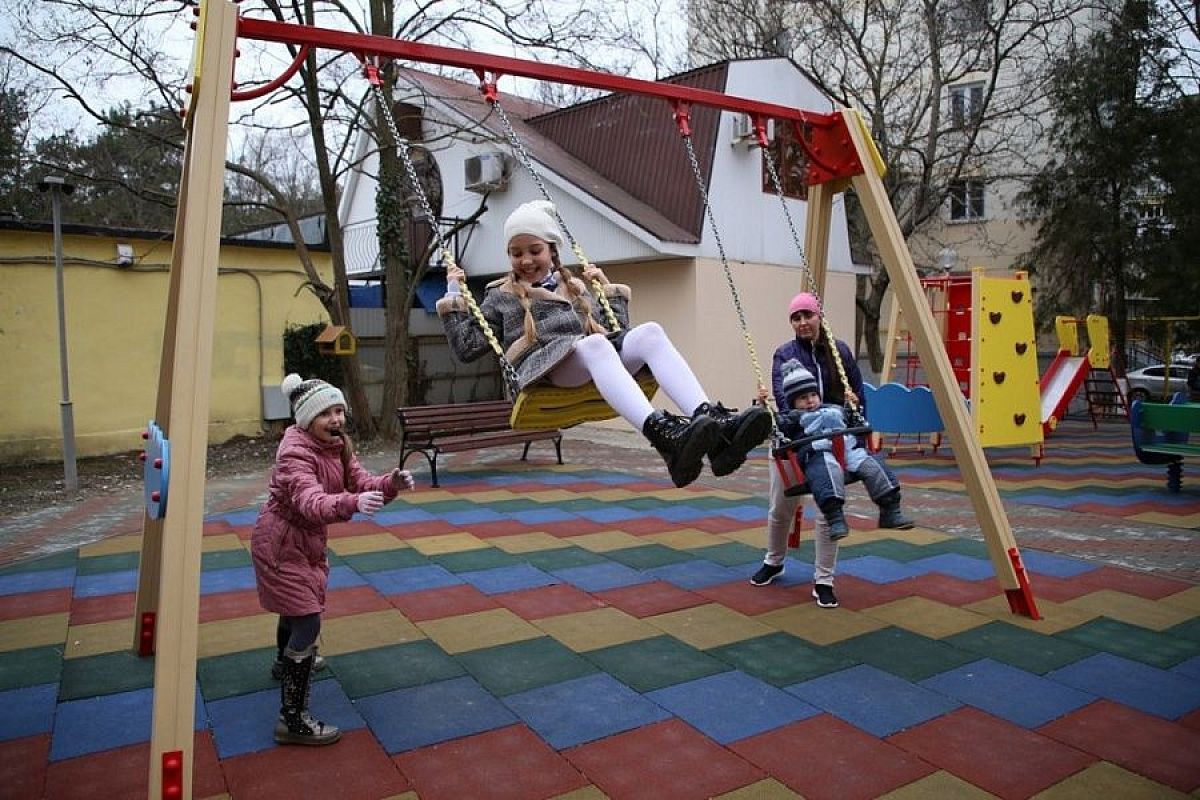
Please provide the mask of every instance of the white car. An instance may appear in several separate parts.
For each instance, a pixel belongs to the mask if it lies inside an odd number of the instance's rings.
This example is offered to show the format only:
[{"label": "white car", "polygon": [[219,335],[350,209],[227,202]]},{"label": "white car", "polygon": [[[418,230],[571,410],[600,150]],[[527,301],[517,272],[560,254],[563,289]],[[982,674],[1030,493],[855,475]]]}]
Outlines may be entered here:
[{"label": "white car", "polygon": [[[1126,376],[1129,402],[1139,399],[1169,400],[1176,392],[1188,392],[1186,381],[1190,365],[1177,363],[1170,366],[1170,377],[1166,379],[1166,367],[1161,364],[1152,365],[1128,372]],[[1167,394],[1163,394],[1165,379],[1168,383]]]}]

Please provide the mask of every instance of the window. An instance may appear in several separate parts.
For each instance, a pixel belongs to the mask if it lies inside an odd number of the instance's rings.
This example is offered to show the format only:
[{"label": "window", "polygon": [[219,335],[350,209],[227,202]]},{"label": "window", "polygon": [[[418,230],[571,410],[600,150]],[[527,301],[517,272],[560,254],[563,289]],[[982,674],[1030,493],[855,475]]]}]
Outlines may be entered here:
[{"label": "window", "polygon": [[972,127],[978,124],[982,115],[982,111],[984,87],[982,83],[952,85],[948,89],[949,93],[951,121],[954,128],[961,129]]},{"label": "window", "polygon": [[952,182],[949,192],[950,212],[950,221],[967,221],[984,219],[985,213],[985,185],[983,181],[975,179],[971,179]]},{"label": "window", "polygon": [[961,37],[986,31],[990,15],[990,0],[947,0],[942,3],[944,26],[946,34],[951,37]]},{"label": "window", "polygon": [[[800,143],[796,137],[796,126],[790,122],[777,121],[774,127],[775,135],[768,145],[771,158],[778,171],[783,193],[786,197],[807,200],[807,189],[808,159]],[[768,172],[764,153],[764,161],[762,169],[762,183],[764,192],[774,193],[776,190]]]}]

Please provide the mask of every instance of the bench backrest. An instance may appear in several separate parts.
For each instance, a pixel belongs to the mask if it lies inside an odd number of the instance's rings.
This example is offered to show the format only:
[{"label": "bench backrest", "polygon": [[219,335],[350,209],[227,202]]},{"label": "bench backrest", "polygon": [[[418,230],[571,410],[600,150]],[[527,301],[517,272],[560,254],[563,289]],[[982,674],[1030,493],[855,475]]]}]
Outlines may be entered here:
[{"label": "bench backrest", "polygon": [[1141,449],[1160,444],[1187,444],[1191,432],[1200,433],[1200,404],[1187,403],[1182,393],[1177,393],[1169,404],[1157,403],[1135,400],[1132,404],[1130,414],[1131,431],[1135,450],[1141,460],[1145,461]]},{"label": "bench backrest", "polygon": [[508,429],[512,404],[504,400],[462,404],[400,407],[396,412],[401,426],[404,438],[425,440],[444,436],[491,432]]}]

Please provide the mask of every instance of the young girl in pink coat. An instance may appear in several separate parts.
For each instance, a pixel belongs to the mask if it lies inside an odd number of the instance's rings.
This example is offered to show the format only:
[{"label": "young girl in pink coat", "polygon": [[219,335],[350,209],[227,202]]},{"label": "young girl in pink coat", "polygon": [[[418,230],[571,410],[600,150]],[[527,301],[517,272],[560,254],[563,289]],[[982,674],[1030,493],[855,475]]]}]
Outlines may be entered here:
[{"label": "young girl in pink coat", "polygon": [[404,489],[413,488],[411,473],[397,469],[383,476],[371,476],[356,459],[350,439],[345,434],[345,402],[341,390],[319,379],[302,380],[297,374],[288,374],[280,388],[290,402],[296,424],[287,429],[280,444],[270,482],[268,499],[254,526],[251,547],[260,604],[266,610],[280,615],[278,637],[281,650],[277,668],[281,682],[281,710],[275,729],[275,741],[285,744],[325,745],[340,739],[339,728],[314,719],[308,712],[308,690],[317,654],[316,643],[324,610],[329,567],[326,556],[327,524],[348,520],[357,512],[372,515]]}]

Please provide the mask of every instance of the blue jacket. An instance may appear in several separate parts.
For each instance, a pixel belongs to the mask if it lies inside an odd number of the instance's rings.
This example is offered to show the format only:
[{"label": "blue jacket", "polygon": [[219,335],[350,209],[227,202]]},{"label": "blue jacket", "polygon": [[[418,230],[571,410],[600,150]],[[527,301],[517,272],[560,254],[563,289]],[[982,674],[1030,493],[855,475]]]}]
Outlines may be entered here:
[{"label": "blue jacket", "polygon": [[[796,337],[780,346],[774,353],[772,372],[772,387],[777,406],[783,402],[782,376],[781,365],[790,359],[796,359],[816,377],[823,404],[843,405],[845,401],[845,394],[839,378],[829,356],[824,334],[816,344]],[[835,340],[851,389],[859,399],[861,409],[865,416],[865,397],[861,372],[849,347],[842,340]]]}]

